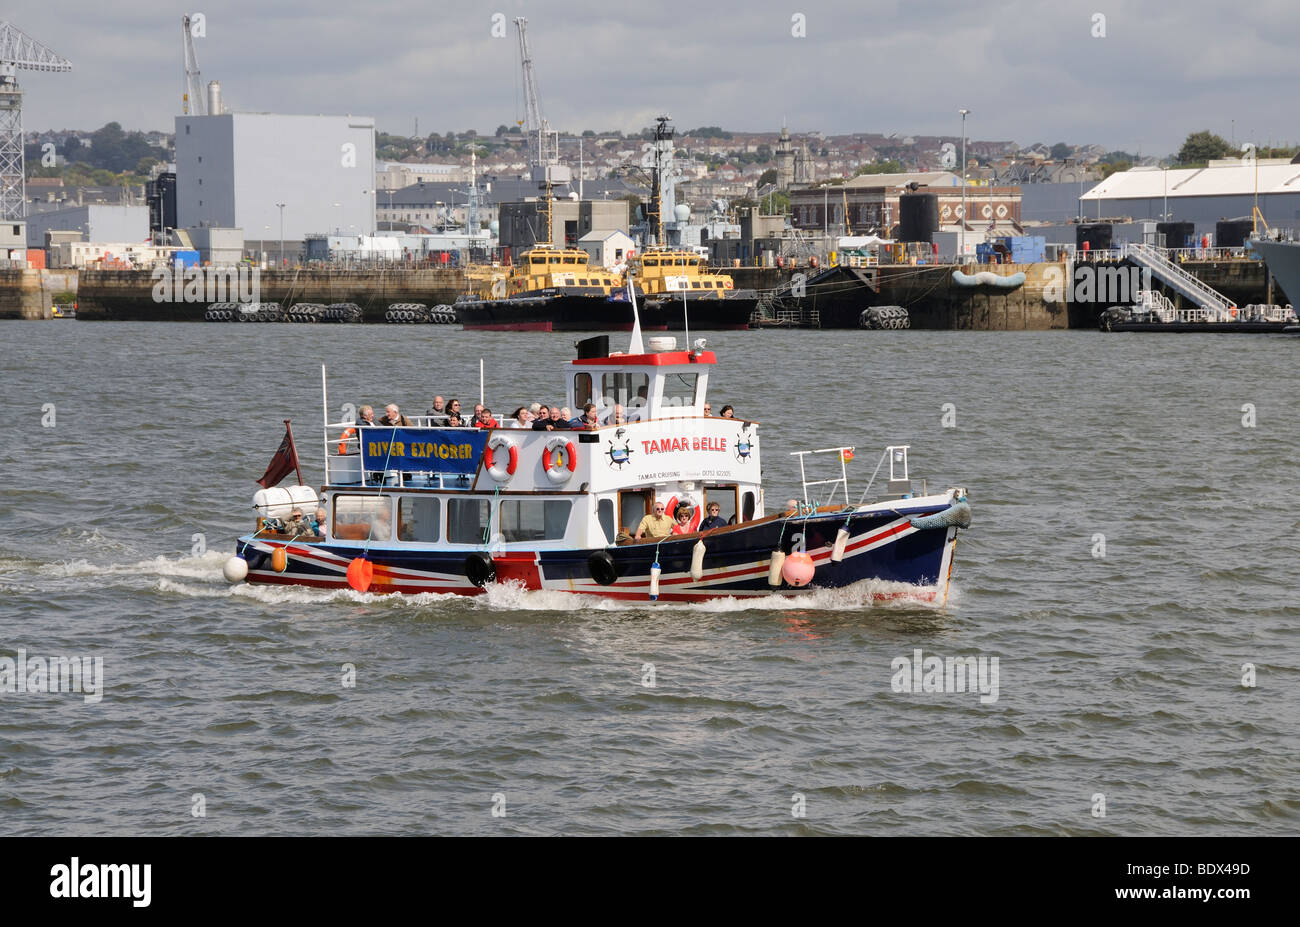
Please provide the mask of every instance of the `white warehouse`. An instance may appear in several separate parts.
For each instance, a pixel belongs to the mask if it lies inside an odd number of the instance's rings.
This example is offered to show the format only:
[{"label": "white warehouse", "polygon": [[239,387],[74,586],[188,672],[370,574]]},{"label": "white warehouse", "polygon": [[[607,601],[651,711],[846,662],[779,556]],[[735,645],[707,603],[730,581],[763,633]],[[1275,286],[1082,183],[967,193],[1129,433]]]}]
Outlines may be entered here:
[{"label": "white warehouse", "polygon": [[374,233],[375,130],[373,117],[242,113],[225,113],[218,115],[176,117],[177,224],[179,228],[212,227],[242,229],[245,241],[273,251],[282,235],[291,253],[296,253],[308,233],[366,235]]}]

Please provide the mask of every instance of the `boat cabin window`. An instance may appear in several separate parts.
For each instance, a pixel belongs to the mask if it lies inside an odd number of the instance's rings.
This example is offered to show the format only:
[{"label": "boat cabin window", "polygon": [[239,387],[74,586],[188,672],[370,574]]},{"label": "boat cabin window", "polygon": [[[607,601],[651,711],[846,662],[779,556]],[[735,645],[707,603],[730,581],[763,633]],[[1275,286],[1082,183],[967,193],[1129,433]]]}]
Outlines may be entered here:
[{"label": "boat cabin window", "polygon": [[502,500],[499,509],[499,529],[505,542],[522,542],[562,540],[565,536],[572,505],[572,500]]},{"label": "boat cabin window", "polygon": [[657,267],[659,263],[657,259],[648,259],[643,262],[644,266],[651,267]]},{"label": "boat cabin window", "polygon": [[546,264],[546,257],[532,257],[529,262],[534,265],[542,265]]},{"label": "boat cabin window", "polygon": [[487,528],[489,523],[490,507],[487,499],[448,499],[447,539],[450,543],[463,544],[483,544],[486,539]]},{"label": "boat cabin window", "polygon": [[337,539],[387,541],[392,539],[391,518],[392,509],[391,498],[374,495],[336,495],[334,499],[334,512],[331,521],[331,534]]},{"label": "boat cabin window", "polygon": [[436,542],[440,537],[441,498],[434,496],[419,496],[417,497],[400,497],[398,503],[398,540],[405,541]]},{"label": "boat cabin window", "polygon": [[558,256],[551,256],[548,260],[550,264],[560,264],[562,259]]},{"label": "boat cabin window", "polygon": [[608,543],[614,543],[616,538],[615,519],[614,500],[610,498],[603,498],[598,501],[597,512],[598,521]]},{"label": "boat cabin window", "polygon": [[622,531],[630,536],[634,535],[643,517],[652,511],[653,490],[627,490],[619,493],[620,511],[619,523]]},{"label": "boat cabin window", "polygon": [[696,405],[696,398],[698,375],[693,373],[675,373],[664,375],[661,407],[683,407]]},{"label": "boat cabin window", "polygon": [[577,264],[578,262],[577,258],[571,257],[566,257],[562,259],[564,264]]},{"label": "boat cabin window", "polygon": [[698,281],[692,281],[691,285],[693,289],[694,288],[700,288],[702,284]]},{"label": "boat cabin window", "polygon": [[574,408],[582,409],[586,403],[591,401],[592,395],[592,379],[589,373],[581,372],[576,375],[574,379]]},{"label": "boat cabin window", "polygon": [[588,286],[588,278],[577,278],[577,284],[583,286]]},{"label": "boat cabin window", "polygon": [[[648,391],[649,379],[645,373],[618,372],[602,374],[602,394],[605,398],[605,405],[621,404],[627,407],[634,404],[644,405]],[[640,403],[634,403],[639,397]]]},{"label": "boat cabin window", "polygon": [[717,503],[720,508],[720,517],[729,524],[736,524],[737,506],[737,487],[734,483],[729,485],[713,484],[705,484],[704,493],[704,506],[706,517],[709,504]]},{"label": "boat cabin window", "polygon": [[742,501],[742,516],[740,521],[749,521],[753,519],[755,512],[755,496],[753,492],[748,491],[743,494]]}]

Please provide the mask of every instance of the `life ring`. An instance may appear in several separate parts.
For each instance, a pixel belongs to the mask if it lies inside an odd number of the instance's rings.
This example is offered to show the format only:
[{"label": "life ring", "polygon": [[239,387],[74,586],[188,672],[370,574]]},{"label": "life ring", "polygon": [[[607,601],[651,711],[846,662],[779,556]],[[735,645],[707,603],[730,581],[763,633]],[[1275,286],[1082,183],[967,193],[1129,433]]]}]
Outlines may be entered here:
[{"label": "life ring", "polygon": [[465,562],[466,577],[476,586],[482,587],[496,578],[495,563],[488,554],[481,552],[475,552],[468,555]]},{"label": "life ring", "polygon": [[577,459],[576,449],[573,442],[563,437],[555,437],[548,442],[542,454],[542,466],[548,477],[555,483],[563,483],[570,479],[576,469]]},{"label": "life ring", "polygon": [[608,586],[614,583],[618,577],[617,567],[614,558],[607,551],[602,550],[592,553],[588,559],[588,565],[591,576],[599,585]]},{"label": "life ring", "polygon": [[[491,477],[499,482],[507,482],[516,472],[518,461],[518,448],[507,436],[499,434],[493,436],[486,446],[483,462],[484,467]],[[504,461],[498,460],[494,453],[494,448],[504,448],[508,452]]]},{"label": "life ring", "polygon": [[355,452],[349,452],[347,448],[349,447],[349,439],[357,434],[356,428],[348,428],[342,433],[341,438],[338,444],[337,451],[340,456]]}]

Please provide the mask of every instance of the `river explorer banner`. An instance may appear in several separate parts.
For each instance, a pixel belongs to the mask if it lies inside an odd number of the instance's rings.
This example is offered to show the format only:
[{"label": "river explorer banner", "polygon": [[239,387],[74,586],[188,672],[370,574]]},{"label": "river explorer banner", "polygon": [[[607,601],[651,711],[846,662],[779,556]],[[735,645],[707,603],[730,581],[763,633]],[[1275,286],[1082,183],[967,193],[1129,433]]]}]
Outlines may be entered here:
[{"label": "river explorer banner", "polygon": [[488,432],[484,430],[466,429],[447,429],[366,427],[359,429],[363,469],[370,471],[389,470],[411,472],[430,471],[459,474],[472,474],[476,472],[487,443]]}]

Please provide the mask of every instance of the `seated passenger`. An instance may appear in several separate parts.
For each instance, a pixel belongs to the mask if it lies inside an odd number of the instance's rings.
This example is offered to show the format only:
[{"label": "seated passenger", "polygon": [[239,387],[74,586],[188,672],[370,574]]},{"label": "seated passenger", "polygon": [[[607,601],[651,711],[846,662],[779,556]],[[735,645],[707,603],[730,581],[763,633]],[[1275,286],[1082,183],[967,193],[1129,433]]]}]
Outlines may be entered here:
[{"label": "seated passenger", "polygon": [[732,405],[728,404],[722,407],[721,413],[721,417],[730,418],[734,418],[734,409]]},{"label": "seated passenger", "polygon": [[615,404],[610,424],[627,424],[627,419],[626,410],[622,404]]},{"label": "seated passenger", "polygon": [[448,400],[445,407],[446,413],[450,416],[451,413],[455,413],[457,416],[461,416],[461,408],[459,400],[454,398]]},{"label": "seated passenger", "polygon": [[634,536],[634,540],[640,540],[644,538],[655,539],[669,536],[672,531],[672,522],[664,513],[666,504],[656,501],[653,507],[653,513],[645,515],[639,524]]},{"label": "seated passenger", "polygon": [[545,405],[541,405],[535,421],[531,425],[532,430],[554,430],[550,425],[550,411],[549,407]]},{"label": "seated passenger", "polygon": [[400,413],[399,407],[394,403],[389,403],[385,409],[385,415],[377,421],[380,426],[393,427],[397,426],[404,427],[409,427],[411,424],[410,420],[404,415]]},{"label": "seated passenger", "polygon": [[499,422],[493,417],[490,409],[486,407],[482,407],[478,413],[478,420],[475,426],[481,429],[491,429],[500,427]]},{"label": "seated passenger", "polygon": [[452,427],[456,428],[463,427],[459,413],[453,412],[448,415],[448,418],[446,424],[447,427]]},{"label": "seated passenger", "polygon": [[691,534],[694,529],[689,525],[694,511],[692,506],[688,503],[678,503],[675,513],[676,519],[671,528],[672,534]]},{"label": "seated passenger", "polygon": [[584,429],[594,429],[599,427],[598,414],[597,408],[594,403],[587,402],[584,407],[583,415],[571,423],[575,428]]},{"label": "seated passenger", "polygon": [[358,416],[356,424],[361,427],[372,427],[378,424],[375,418],[373,407],[369,405],[362,405],[358,411]]},{"label": "seated passenger", "polygon": [[712,411],[711,404],[706,400],[703,410],[703,415],[706,417],[712,417]]},{"label": "seated passenger", "polygon": [[311,533],[311,525],[305,520],[302,509],[298,507],[294,507],[289,518],[280,532],[297,537]]},{"label": "seated passenger", "polygon": [[327,510],[323,507],[318,507],[310,526],[313,533],[319,537],[324,537],[327,532]]},{"label": "seated passenger", "polygon": [[799,503],[797,499],[791,498],[786,501],[783,511],[780,513],[781,517],[789,517],[797,514],[799,510]]},{"label": "seated passenger", "polygon": [[533,430],[551,431],[564,430],[568,430],[570,426],[567,420],[562,417],[562,407],[554,406],[549,409],[549,418],[544,419],[540,417],[537,422],[533,424]]},{"label": "seated passenger", "polygon": [[726,521],[720,517],[720,503],[712,502],[706,506],[707,517],[701,523],[699,531],[707,531],[717,528],[726,526]]},{"label": "seated passenger", "polygon": [[445,424],[447,415],[446,404],[444,398],[440,395],[435,397],[430,408],[425,414],[430,417],[432,425],[440,425]]}]

